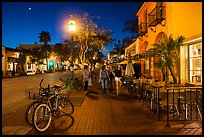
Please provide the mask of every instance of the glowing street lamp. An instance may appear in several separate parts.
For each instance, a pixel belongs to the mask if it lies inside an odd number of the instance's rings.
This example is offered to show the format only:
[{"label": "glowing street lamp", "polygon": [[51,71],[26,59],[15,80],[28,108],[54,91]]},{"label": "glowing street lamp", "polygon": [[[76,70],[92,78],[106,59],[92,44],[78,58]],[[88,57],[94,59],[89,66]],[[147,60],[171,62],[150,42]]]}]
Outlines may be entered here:
[{"label": "glowing street lamp", "polygon": [[71,32],[75,32],[76,30],[76,22],[74,20],[70,20],[69,23],[69,31]]},{"label": "glowing street lamp", "polygon": [[[71,14],[70,16],[71,20],[69,22],[69,30],[71,34],[71,36],[72,44],[74,42],[73,39],[73,34],[76,30],[76,22],[73,20]],[[73,51],[74,45],[72,45],[71,52],[71,56],[72,54],[71,59],[71,66],[70,64],[71,68],[71,78],[75,77],[74,76],[74,72],[72,71],[74,71],[73,58]]]}]

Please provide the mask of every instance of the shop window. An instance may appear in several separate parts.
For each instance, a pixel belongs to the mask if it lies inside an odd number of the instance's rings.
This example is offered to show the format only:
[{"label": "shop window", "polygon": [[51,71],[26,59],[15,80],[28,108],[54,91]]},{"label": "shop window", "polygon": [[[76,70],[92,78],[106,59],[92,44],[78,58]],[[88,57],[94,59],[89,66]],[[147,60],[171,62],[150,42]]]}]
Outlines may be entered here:
[{"label": "shop window", "polygon": [[193,82],[203,82],[201,81],[202,77],[202,43],[201,42],[199,43],[194,44],[190,45],[189,46],[189,55],[190,71],[190,81]]}]

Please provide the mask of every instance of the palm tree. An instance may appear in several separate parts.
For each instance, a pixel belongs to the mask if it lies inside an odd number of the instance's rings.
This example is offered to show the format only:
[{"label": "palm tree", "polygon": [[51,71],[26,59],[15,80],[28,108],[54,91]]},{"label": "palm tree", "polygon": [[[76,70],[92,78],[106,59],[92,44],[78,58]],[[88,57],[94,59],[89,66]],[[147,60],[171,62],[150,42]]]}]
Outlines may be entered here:
[{"label": "palm tree", "polygon": [[42,57],[45,58],[46,58],[47,69],[48,71],[48,58],[49,58],[52,51],[52,49],[51,45],[44,45],[41,47]]},{"label": "palm tree", "polygon": [[128,32],[132,33],[133,36],[130,38],[133,38],[137,36],[138,30],[138,18],[136,18],[134,19],[125,21],[125,26],[123,30],[123,32]]},{"label": "palm tree", "polygon": [[[48,58],[50,54],[49,50],[50,52],[50,47],[48,47],[48,42],[51,42],[51,36],[49,32],[47,31],[41,31],[43,32],[39,33],[39,36],[38,36],[40,40],[39,41],[44,43],[44,44],[43,48],[44,46],[43,50],[45,55],[44,55],[46,59],[47,67],[47,71],[48,69],[48,59],[46,58]],[[47,47],[44,47],[45,46]]]},{"label": "palm tree", "polygon": [[178,37],[175,41],[172,37],[172,35],[168,36],[170,37],[163,37],[159,43],[152,44],[156,47],[149,50],[148,51],[148,55],[152,57],[158,57],[159,59],[159,63],[158,61],[157,65],[153,65],[156,67],[165,68],[165,67],[169,70],[172,77],[173,77],[173,81],[174,83],[178,83],[177,79],[178,75],[176,77],[176,72],[175,74],[174,67],[175,67],[177,71],[178,71],[180,56],[180,46],[184,45],[183,44],[183,40],[186,39],[182,36],[178,36]]},{"label": "palm tree", "polygon": [[24,70],[24,65],[26,62],[26,55],[27,55],[29,51],[23,48],[19,48],[20,52],[18,62],[20,64],[21,68],[21,70],[25,71]]},{"label": "palm tree", "polygon": [[47,45],[49,41],[50,43],[51,41],[51,37],[50,33],[46,31],[42,31],[41,34],[40,32],[38,37],[41,39],[38,41],[43,42],[44,42],[44,45]]}]

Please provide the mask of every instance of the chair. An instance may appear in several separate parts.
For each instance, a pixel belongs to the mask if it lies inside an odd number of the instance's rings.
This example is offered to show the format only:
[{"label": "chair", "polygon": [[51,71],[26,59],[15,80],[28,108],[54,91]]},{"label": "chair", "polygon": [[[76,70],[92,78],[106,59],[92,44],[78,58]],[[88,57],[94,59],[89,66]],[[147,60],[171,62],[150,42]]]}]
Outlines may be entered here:
[{"label": "chair", "polygon": [[161,97],[160,106],[163,111],[164,107],[167,107],[168,108],[170,113],[177,113],[178,117],[180,117],[180,114],[179,109],[177,103],[178,105],[179,96],[178,98],[178,93],[176,92],[173,93],[173,92],[169,90],[168,99],[168,107],[167,104],[167,93],[163,94],[161,94]]}]

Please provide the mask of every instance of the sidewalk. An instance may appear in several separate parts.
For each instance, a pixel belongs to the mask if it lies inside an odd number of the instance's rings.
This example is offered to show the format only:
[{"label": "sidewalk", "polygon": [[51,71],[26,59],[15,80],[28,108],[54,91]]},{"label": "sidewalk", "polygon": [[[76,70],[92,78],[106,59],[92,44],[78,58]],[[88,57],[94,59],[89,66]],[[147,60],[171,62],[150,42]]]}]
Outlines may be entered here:
[{"label": "sidewalk", "polygon": [[[106,95],[102,95],[100,89],[99,91],[95,85],[91,88],[95,90],[95,91],[86,96],[85,96],[83,92],[73,92],[70,96],[75,97],[80,96],[85,98],[81,106],[79,107],[75,107],[75,112],[70,116],[63,116],[58,118],[54,120],[50,127],[47,131],[40,133],[33,129],[25,135],[89,135],[87,134],[94,135],[140,135],[167,135],[190,134],[202,134],[201,123],[197,124],[196,127],[192,124],[188,127],[183,124],[170,122],[171,127],[166,129],[166,121],[158,121],[155,115],[146,107],[141,105],[138,100],[132,98],[128,95],[127,90],[123,88],[118,96],[116,95],[115,90],[113,94],[108,92]],[[190,127],[191,131],[188,130]]]}]

